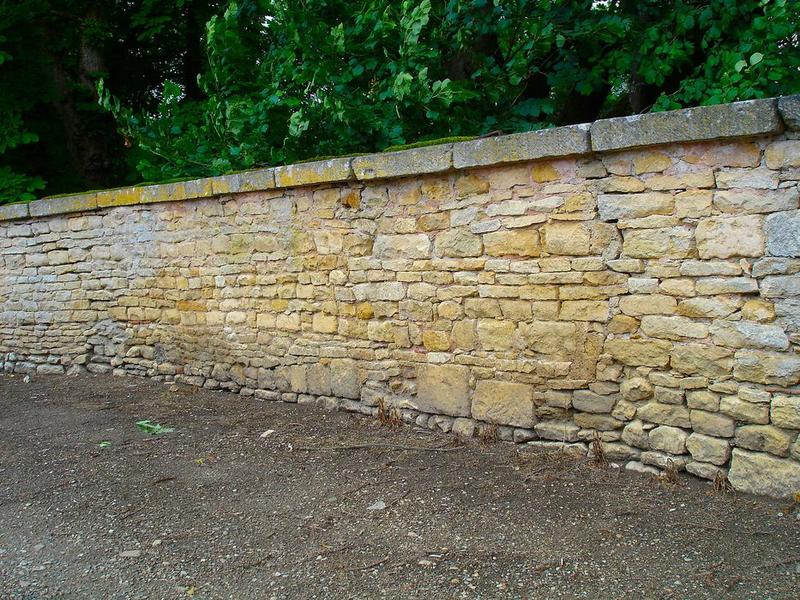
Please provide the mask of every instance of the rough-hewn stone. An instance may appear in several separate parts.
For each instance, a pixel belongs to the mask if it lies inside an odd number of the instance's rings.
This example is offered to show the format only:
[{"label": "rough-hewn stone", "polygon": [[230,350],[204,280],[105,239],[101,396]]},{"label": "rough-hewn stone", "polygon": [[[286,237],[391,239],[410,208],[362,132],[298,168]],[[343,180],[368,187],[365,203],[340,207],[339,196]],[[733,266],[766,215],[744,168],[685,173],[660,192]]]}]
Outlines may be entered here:
[{"label": "rough-hewn stone", "polygon": [[[712,479],[728,472],[730,447],[787,462],[763,462],[763,468],[783,469],[800,461],[800,410],[792,390],[800,381],[800,208],[798,139],[794,133],[780,135],[773,100],[652,115],[596,125],[598,136],[621,126],[620,150],[579,158],[590,149],[585,125],[355,158],[334,159],[181,182],[109,190],[0,207],[0,370],[15,373],[109,372],[147,376],[274,399],[343,408],[373,415],[381,404],[428,428],[469,436],[495,423],[500,438],[584,452],[597,433],[608,456],[648,469],[673,466]],[[749,489],[769,489],[771,479],[755,479]]]},{"label": "rough-hewn stone", "polygon": [[793,497],[800,488],[800,462],[778,458],[762,453],[748,451],[734,448],[728,479],[733,486],[740,491],[771,496],[777,498]]},{"label": "rough-hewn stone", "polygon": [[472,402],[472,416],[476,419],[493,423],[525,428],[531,428],[535,423],[533,397],[533,387],[525,384],[494,380],[482,380],[477,382]]}]

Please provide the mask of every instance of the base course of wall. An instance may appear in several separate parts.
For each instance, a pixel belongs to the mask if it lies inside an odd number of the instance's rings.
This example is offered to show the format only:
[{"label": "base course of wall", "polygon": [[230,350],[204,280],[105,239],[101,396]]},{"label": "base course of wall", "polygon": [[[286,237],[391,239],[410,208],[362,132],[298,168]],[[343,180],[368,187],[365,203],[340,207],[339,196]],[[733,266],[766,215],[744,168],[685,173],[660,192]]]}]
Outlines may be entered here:
[{"label": "base course of wall", "polygon": [[607,457],[637,471],[677,468],[708,479],[726,477],[737,490],[784,497],[800,490],[800,96],[600,121],[596,123],[391,153],[279,167],[196,181],[104,191],[0,207],[0,369],[18,373],[109,372],[153,377],[274,400],[308,403],[371,414],[383,406],[424,427],[468,435],[494,426],[500,439],[585,453],[599,442]]}]

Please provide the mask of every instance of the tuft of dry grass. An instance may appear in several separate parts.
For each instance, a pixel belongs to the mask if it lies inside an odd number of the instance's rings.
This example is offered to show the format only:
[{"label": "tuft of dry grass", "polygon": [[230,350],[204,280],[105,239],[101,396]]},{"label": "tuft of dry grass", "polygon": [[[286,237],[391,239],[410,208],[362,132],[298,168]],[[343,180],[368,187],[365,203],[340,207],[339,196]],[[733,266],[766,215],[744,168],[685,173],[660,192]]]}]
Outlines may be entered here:
[{"label": "tuft of dry grass", "polygon": [[607,468],[609,463],[603,447],[601,438],[598,432],[594,432],[592,442],[592,457],[591,462],[593,466],[600,468]]},{"label": "tuft of dry grass", "polygon": [[658,480],[667,485],[674,486],[678,485],[680,482],[677,469],[676,468],[673,461],[669,459],[665,468],[659,476]]},{"label": "tuft of dry grass", "polygon": [[391,429],[399,429],[402,425],[402,420],[399,411],[395,408],[388,409],[382,399],[378,401],[378,411],[377,416],[379,424],[383,427],[387,427]]},{"label": "tuft of dry grass", "polygon": [[498,441],[497,426],[496,424],[488,424],[480,429],[478,436],[480,444],[484,446],[494,444]]},{"label": "tuft of dry grass", "polygon": [[729,493],[733,491],[733,487],[728,480],[727,476],[721,471],[718,471],[713,481],[713,487],[715,492],[720,493]]}]

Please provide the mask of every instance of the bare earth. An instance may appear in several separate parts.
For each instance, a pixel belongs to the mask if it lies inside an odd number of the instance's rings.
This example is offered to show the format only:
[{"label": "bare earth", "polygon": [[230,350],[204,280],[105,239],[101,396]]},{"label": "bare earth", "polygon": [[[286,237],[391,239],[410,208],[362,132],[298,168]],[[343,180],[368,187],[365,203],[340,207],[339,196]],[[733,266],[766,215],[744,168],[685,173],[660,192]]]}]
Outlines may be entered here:
[{"label": "bare earth", "polygon": [[[27,384],[21,376],[0,376],[0,598],[413,598],[796,598],[800,589],[800,524],[795,506],[713,490],[709,484],[684,477],[674,486],[637,474],[505,443],[460,445],[451,437],[405,426],[395,431],[365,417],[188,388],[172,388],[149,380],[103,376],[36,376]],[[175,427],[173,434],[149,435],[135,428],[140,418]]]}]

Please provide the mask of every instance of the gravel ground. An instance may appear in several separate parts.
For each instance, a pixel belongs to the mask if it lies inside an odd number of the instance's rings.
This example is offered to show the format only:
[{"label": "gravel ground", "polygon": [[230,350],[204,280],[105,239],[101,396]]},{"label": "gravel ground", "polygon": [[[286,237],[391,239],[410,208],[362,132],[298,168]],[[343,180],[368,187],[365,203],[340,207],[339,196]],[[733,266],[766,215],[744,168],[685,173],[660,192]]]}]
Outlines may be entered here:
[{"label": "gravel ground", "polygon": [[[463,442],[408,426],[392,429],[365,417],[162,384],[140,378],[35,376],[31,379],[0,375],[0,598],[238,598],[797,598],[800,587],[800,524],[795,506],[719,491],[698,480],[683,478],[675,484],[578,459],[503,443]],[[148,436],[134,425],[141,418],[176,428],[174,432]]]}]

